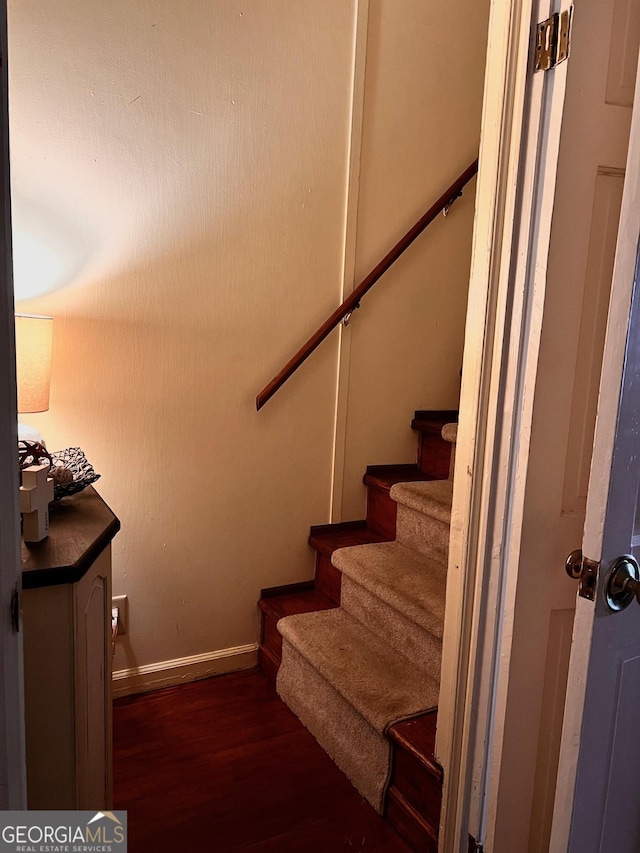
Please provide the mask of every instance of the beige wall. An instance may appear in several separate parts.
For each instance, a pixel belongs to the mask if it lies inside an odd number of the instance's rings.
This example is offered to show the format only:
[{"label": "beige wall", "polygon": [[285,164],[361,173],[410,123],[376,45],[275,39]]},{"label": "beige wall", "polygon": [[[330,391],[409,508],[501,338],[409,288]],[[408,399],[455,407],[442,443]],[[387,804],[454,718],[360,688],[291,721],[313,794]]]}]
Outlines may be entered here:
[{"label": "beige wall", "polygon": [[354,96],[363,105],[360,197],[349,196],[356,231],[345,233],[348,176],[356,0],[254,0],[222,3],[112,0],[12,0],[9,4],[12,146],[17,293],[49,293],[18,303],[21,310],[52,313],[56,318],[51,410],[25,419],[44,431],[50,448],[81,445],[102,476],[97,488],[123,521],[114,546],[114,593],[130,596],[130,634],[116,656],[115,669],[186,657],[256,642],[259,589],[311,577],[313,557],[306,544],[309,524],[330,520],[337,377],[350,394],[337,413],[347,464],[335,472],[346,518],[361,514],[363,465],[412,459],[415,443],[408,426],[414,408],[456,406],[473,208],[471,193],[402,261],[397,271],[366,300],[351,330],[351,372],[338,362],[338,334],[331,337],[274,400],[256,415],[254,396],[339,301],[349,246],[354,247],[356,272],[362,276],[476,154],[481,93],[486,3],[360,2],[360,23],[369,15],[364,88]]},{"label": "beige wall", "polygon": [[[130,596],[130,641],[114,668],[178,658],[256,641],[259,588],[312,576],[312,556],[306,544],[309,524],[328,517],[337,341],[329,342],[269,408],[256,415],[254,399],[310,323],[319,323],[340,295],[354,7],[351,0],[257,2],[38,0],[10,2],[12,156],[15,206],[17,293],[47,285],[65,287],[18,307],[56,316],[51,410],[45,415],[24,418],[44,430],[50,449],[80,445],[103,477],[96,486],[123,522],[114,546],[114,593]],[[54,257],[58,274],[45,262],[30,272],[33,261]]]},{"label": "beige wall", "polygon": [[[477,155],[489,0],[476,2],[376,0],[370,4],[365,83],[356,244],[356,278],[360,281]],[[347,400],[341,415],[346,421],[342,493],[339,473],[336,500],[343,519],[362,518],[366,499],[362,479],[366,465],[415,461],[416,439],[409,426],[415,409],[458,408],[474,203],[475,181],[447,218],[437,220],[363,302],[351,325]]]}]

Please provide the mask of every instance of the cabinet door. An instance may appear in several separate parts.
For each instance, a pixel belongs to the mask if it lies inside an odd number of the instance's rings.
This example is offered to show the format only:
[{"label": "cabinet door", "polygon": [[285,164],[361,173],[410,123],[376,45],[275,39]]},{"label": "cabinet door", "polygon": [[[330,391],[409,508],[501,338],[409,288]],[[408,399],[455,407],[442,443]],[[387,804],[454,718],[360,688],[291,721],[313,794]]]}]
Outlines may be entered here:
[{"label": "cabinet door", "polygon": [[75,588],[75,692],[77,809],[100,810],[111,807],[112,803],[111,673],[110,611],[111,599],[111,548],[107,546]]},{"label": "cabinet door", "polygon": [[76,794],[74,710],[72,586],[68,584],[23,590],[25,713],[27,768],[27,802],[30,810],[75,808]]}]

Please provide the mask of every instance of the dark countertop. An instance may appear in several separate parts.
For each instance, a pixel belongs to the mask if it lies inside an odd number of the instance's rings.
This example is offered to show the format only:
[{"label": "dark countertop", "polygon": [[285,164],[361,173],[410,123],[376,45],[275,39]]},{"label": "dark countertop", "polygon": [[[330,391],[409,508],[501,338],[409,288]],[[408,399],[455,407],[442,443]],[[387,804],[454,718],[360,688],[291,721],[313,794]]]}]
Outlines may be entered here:
[{"label": "dark countertop", "polygon": [[97,557],[111,541],[120,529],[120,522],[93,487],[89,486],[81,493],[50,505],[50,536],[38,543],[22,544],[22,573],[23,589],[28,589],[76,582],[81,579]]}]

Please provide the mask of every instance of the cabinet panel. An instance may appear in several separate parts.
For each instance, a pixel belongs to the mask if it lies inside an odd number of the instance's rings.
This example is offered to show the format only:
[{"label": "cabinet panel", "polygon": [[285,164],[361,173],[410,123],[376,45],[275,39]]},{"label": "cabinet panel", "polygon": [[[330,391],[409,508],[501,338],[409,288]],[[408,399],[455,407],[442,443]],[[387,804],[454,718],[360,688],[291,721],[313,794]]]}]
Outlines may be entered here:
[{"label": "cabinet panel", "polygon": [[53,587],[27,590],[23,592],[25,724],[27,767],[27,801],[29,809],[61,809],[73,807],[75,800],[73,669],[70,665],[73,652],[73,622],[71,604],[71,588],[68,584]]},{"label": "cabinet panel", "polygon": [[72,809],[102,810],[112,807],[112,748],[110,615],[111,595],[111,547],[107,544],[78,582],[27,589],[23,592],[26,748],[28,808],[41,810]]},{"label": "cabinet panel", "polygon": [[96,560],[90,570],[75,587],[75,673],[76,752],[78,808],[102,810],[111,806],[110,754],[111,750],[111,707],[109,686],[111,681],[111,645],[108,630],[111,595],[110,584],[110,545]]}]

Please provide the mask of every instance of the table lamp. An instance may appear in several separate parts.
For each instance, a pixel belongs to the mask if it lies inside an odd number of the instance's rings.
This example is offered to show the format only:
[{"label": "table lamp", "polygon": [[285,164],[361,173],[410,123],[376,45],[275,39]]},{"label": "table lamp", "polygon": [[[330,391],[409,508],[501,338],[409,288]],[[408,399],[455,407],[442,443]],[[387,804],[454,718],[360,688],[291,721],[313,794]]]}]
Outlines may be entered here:
[{"label": "table lamp", "polygon": [[[49,399],[53,321],[52,317],[21,314],[15,314],[15,323],[17,390],[17,409],[19,414],[48,411]],[[18,423],[18,439],[23,440],[44,442],[39,432],[26,424]]]}]

